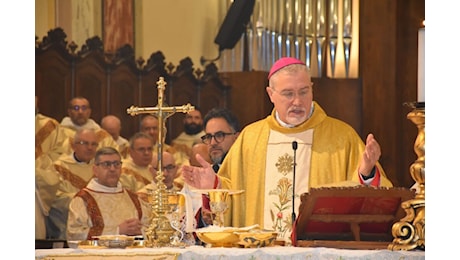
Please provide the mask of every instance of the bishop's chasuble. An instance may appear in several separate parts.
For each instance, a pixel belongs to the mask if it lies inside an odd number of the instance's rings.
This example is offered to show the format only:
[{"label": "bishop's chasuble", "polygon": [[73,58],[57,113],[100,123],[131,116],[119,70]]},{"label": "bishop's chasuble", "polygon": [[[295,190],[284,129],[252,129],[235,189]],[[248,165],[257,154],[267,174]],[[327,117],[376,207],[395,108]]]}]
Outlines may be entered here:
[{"label": "bishop's chasuble", "polygon": [[[294,154],[292,146],[292,141],[297,141],[299,147],[296,151],[295,202],[294,209],[297,217],[300,203],[300,195],[308,191],[309,187],[319,187],[345,181],[353,181],[358,184],[362,182],[358,170],[360,160],[365,148],[365,144],[353,128],[344,122],[328,116],[318,103],[314,102],[314,111],[309,119],[300,125],[292,128],[283,127],[276,121],[274,109],[266,118],[253,123],[245,127],[229,151],[218,173],[222,188],[234,190],[245,190],[242,195],[231,195],[231,205],[225,216],[225,226],[242,227],[258,224],[263,228],[277,231],[280,239],[289,240],[292,228],[292,210],[293,168]],[[392,183],[387,179],[381,165],[377,163],[378,172],[374,178],[379,181],[378,186],[392,187]]]}]

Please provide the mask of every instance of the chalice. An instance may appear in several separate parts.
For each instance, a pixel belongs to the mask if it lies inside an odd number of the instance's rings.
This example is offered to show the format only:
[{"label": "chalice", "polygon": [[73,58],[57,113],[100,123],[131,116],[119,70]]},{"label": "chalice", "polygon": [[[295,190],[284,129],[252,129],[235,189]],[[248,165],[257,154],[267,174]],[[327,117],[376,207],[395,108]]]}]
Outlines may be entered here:
[{"label": "chalice", "polygon": [[213,223],[214,226],[223,227],[224,225],[224,214],[228,208],[228,205],[226,201],[229,194],[229,190],[223,190],[215,189],[217,190],[212,190],[208,191],[208,193],[210,201],[210,209],[214,216]]}]

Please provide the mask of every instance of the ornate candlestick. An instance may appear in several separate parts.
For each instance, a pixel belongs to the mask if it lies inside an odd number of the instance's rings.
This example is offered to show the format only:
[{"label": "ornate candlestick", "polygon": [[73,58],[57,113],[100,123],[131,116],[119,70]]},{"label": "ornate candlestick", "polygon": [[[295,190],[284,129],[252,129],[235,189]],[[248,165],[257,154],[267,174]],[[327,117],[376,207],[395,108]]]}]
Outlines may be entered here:
[{"label": "ornate candlestick", "polygon": [[389,250],[400,250],[425,249],[425,106],[424,102],[410,103],[413,109],[407,116],[418,128],[418,134],[414,144],[414,150],[418,157],[416,161],[411,165],[410,170],[411,175],[420,189],[415,198],[401,203],[401,207],[406,211],[406,216],[392,226],[392,234],[394,238],[392,243],[388,247]]},{"label": "ornate candlestick", "polygon": [[157,185],[158,189],[154,190],[149,195],[149,199],[152,209],[152,218],[150,226],[146,230],[145,234],[147,239],[146,246],[151,247],[166,246],[171,245],[171,240],[176,230],[174,229],[166,215],[166,214],[170,212],[170,203],[168,200],[170,196],[163,182],[164,178],[163,171],[162,158],[163,146],[165,137],[164,135],[165,123],[167,118],[177,112],[181,112],[186,113],[194,110],[194,107],[189,104],[183,106],[173,107],[169,107],[163,106],[163,97],[166,83],[163,77],[160,77],[157,83],[158,87],[158,104],[154,107],[141,108],[132,106],[127,109],[127,113],[133,116],[140,114],[153,114],[157,116],[159,123],[159,127],[157,151],[158,160]]}]

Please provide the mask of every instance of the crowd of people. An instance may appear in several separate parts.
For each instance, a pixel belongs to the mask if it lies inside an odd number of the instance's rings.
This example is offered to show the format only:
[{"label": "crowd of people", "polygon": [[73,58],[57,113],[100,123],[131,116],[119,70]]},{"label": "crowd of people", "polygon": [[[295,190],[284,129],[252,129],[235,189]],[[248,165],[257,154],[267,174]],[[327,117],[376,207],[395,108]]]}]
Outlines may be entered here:
[{"label": "crowd of people", "polygon": [[[35,233],[36,239],[86,239],[92,236],[108,234],[139,234],[129,227],[143,223],[141,228],[146,228],[145,217],[151,217],[150,211],[139,210],[135,217],[130,207],[136,207],[147,202],[148,192],[158,188],[157,177],[159,171],[158,167],[159,121],[155,114],[146,114],[141,117],[139,131],[126,138],[121,135],[122,122],[116,115],[107,115],[102,118],[99,124],[91,118],[91,105],[85,97],[78,96],[71,99],[68,104],[67,115],[61,121],[39,113],[38,98],[35,103],[36,139],[35,156],[36,160]],[[181,165],[190,163],[192,152],[201,145],[200,152],[204,156],[209,156],[207,146],[200,139],[204,136],[202,112],[197,109],[188,113],[184,119],[184,131],[170,144],[163,143],[162,166],[163,182],[167,190],[181,191],[184,183],[181,177]],[[117,212],[109,213],[106,205],[99,204],[107,200],[117,203]],[[130,214],[119,214],[119,211],[130,211]],[[137,198],[132,201],[125,198]],[[116,160],[106,161],[107,158]]]},{"label": "crowd of people", "polygon": [[[291,218],[291,212],[297,212],[300,204],[300,194],[308,192],[309,188],[332,185],[346,181],[353,181],[361,185],[392,187],[391,183],[378,161],[381,154],[380,147],[373,135],[369,134],[364,142],[352,127],[344,122],[328,116],[321,106],[313,98],[313,86],[309,70],[305,63],[294,58],[284,57],[275,62],[269,73],[266,91],[274,107],[271,114],[242,128],[236,116],[227,108],[214,108],[202,115],[199,108],[186,114],[183,122],[185,130],[168,144],[163,143],[162,165],[163,183],[168,190],[181,191],[186,194],[195,189],[217,189],[244,190],[243,194],[231,198],[229,202],[230,207],[224,218],[226,226],[243,227],[257,224],[262,228],[277,231],[281,240],[290,240],[295,224]],[[99,125],[91,117],[91,106],[86,98],[78,96],[69,101],[67,115],[60,121],[39,113],[36,98],[36,142],[35,146],[36,184],[36,239],[56,239],[79,240],[89,239],[93,236],[118,234],[142,235],[152,214],[147,199],[149,192],[158,188],[157,175],[160,169],[158,163],[160,157],[157,153],[159,124],[156,114],[142,115],[138,132],[129,137],[120,136],[122,122],[115,115],[105,115]],[[210,210],[208,197],[201,194],[193,198],[192,217],[185,220],[196,228],[212,225],[213,215]],[[292,152],[294,142],[297,156],[296,168],[299,175],[293,177]],[[293,203],[290,195],[294,189],[295,194]]]}]

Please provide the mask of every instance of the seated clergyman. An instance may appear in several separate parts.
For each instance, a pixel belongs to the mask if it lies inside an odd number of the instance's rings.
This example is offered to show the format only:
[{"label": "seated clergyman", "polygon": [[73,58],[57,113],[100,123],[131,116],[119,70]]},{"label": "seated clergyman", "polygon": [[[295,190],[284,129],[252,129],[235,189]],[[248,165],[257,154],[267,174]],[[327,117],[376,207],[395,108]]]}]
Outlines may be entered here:
[{"label": "seated clergyman", "polygon": [[96,152],[93,170],[94,176],[85,188],[81,189],[71,201],[69,207],[69,213],[67,225],[67,240],[81,240],[92,239],[93,236],[106,235],[116,235],[120,234],[129,235],[142,235],[145,228],[148,227],[151,214],[150,206],[142,200],[133,192],[123,188],[119,180],[121,173],[121,157],[119,153],[116,149],[109,147],[103,147]]}]

